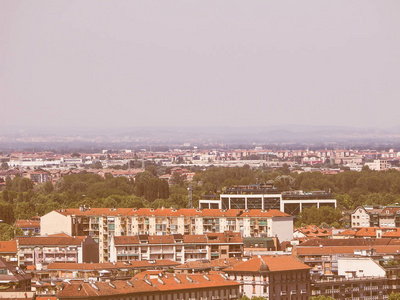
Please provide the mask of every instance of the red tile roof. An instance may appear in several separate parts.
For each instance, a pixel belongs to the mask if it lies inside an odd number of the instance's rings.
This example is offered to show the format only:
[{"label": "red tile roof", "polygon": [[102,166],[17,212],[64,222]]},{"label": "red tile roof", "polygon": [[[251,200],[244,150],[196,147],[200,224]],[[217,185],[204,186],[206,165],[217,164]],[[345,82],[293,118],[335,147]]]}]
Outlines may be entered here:
[{"label": "red tile roof", "polygon": [[186,243],[207,243],[208,241],[207,236],[205,235],[187,235],[183,236],[183,242]]},{"label": "red tile roof", "polygon": [[238,259],[233,257],[232,258],[222,259],[217,259],[209,261],[201,261],[199,260],[195,261],[191,261],[176,267],[174,268],[177,269],[199,270],[212,269],[219,269],[229,267],[241,262],[242,261]]},{"label": "red tile roof", "polygon": [[17,244],[15,240],[11,240],[13,241],[0,241],[0,253],[12,253],[17,252]]},{"label": "red tile roof", "polygon": [[139,244],[139,238],[136,234],[135,236],[116,236],[114,237],[115,245],[126,245],[135,244]]},{"label": "red tile roof", "polygon": [[43,245],[62,246],[72,246],[70,245],[76,246],[81,245],[81,243],[87,238],[83,236],[70,237],[60,236],[62,237],[56,236],[38,236],[36,237],[21,237],[15,238],[17,239],[20,246],[33,246],[37,245],[39,246]]},{"label": "red tile roof", "polygon": [[306,270],[311,268],[294,257],[292,256],[260,256],[237,264],[231,267],[225,269],[222,271],[229,272],[254,272],[265,271],[276,272],[283,271]]},{"label": "red tile roof", "polygon": [[47,270],[69,270],[92,271],[101,270],[134,269],[141,269],[157,267],[170,267],[180,265],[180,263],[175,262],[171,260],[160,260],[162,259],[149,262],[151,261],[132,261],[129,263],[118,262],[114,263],[52,263],[47,266]]},{"label": "red tile roof", "polygon": [[40,228],[40,221],[24,220],[17,220],[15,224],[15,226],[17,226],[21,228]]},{"label": "red tile roof", "polygon": [[215,209],[206,209],[202,210],[194,209],[179,209],[177,210],[169,208],[157,208],[159,209],[145,208],[136,209],[130,208],[119,208],[115,209],[107,208],[91,208],[86,210],[74,209],[67,209],[57,210],[57,212],[63,215],[90,216],[99,216],[103,215],[114,216],[120,215],[125,216],[142,216],[146,217],[153,216],[177,217],[181,216],[192,217],[198,216],[211,217],[234,217],[238,216],[249,217],[263,217],[267,218],[274,217],[291,217],[287,214],[278,210],[272,210],[266,211],[258,210],[240,211],[236,209],[223,210]]},{"label": "red tile roof", "polygon": [[266,211],[253,209],[248,211],[243,212],[241,216],[246,217],[263,217],[267,218],[272,217],[290,217],[290,215],[285,213],[278,210],[272,210]]},{"label": "red tile roof", "polygon": [[111,285],[105,282],[95,282],[96,289],[92,284],[86,283],[65,285],[64,289],[59,292],[59,299],[78,298],[88,298],[102,296],[112,297],[118,295],[142,294],[157,293],[157,294],[183,290],[216,288],[227,287],[238,287],[240,283],[227,279],[221,275],[217,274],[210,274],[206,276],[195,274],[186,275],[184,274],[169,274],[157,271],[150,272],[146,271],[138,274],[131,280],[129,285],[126,281],[113,281]]}]

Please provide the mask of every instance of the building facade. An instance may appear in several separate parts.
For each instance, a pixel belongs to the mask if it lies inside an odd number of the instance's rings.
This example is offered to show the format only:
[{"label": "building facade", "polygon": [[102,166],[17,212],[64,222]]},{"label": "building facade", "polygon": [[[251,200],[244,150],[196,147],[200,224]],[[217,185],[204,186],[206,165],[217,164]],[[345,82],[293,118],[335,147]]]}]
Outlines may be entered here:
[{"label": "building facade", "polygon": [[158,235],[169,235],[173,234],[190,235],[201,235],[211,233],[223,233],[227,231],[239,233],[244,237],[259,236],[276,237],[281,241],[291,240],[293,236],[293,217],[278,210],[265,211],[261,210],[243,210],[233,209],[229,210],[209,209],[202,210],[194,209],[172,209],[168,208],[154,209],[144,208],[140,209],[124,208],[115,209],[101,208],[90,208],[82,207],[78,209],[67,209],[50,212],[41,218],[41,234],[53,234],[64,232],[75,236],[89,236],[99,243],[100,262],[108,262],[110,258],[110,246],[113,236]]},{"label": "building facade", "polygon": [[256,297],[264,297],[268,299],[293,300],[308,300],[310,296],[310,276],[309,271],[310,267],[301,262],[292,256],[261,256],[237,264],[231,267],[222,270],[227,273],[231,280],[235,280],[241,282],[241,293],[249,298]]},{"label": "building facade", "polygon": [[180,235],[180,234],[156,236],[143,235],[129,236],[116,236],[111,240],[110,255],[110,262],[127,262],[139,260],[154,260],[167,259],[182,263],[193,260],[204,260],[225,259],[235,257],[240,258],[243,254],[243,240],[239,233],[227,232],[222,233],[211,233],[200,235]]}]

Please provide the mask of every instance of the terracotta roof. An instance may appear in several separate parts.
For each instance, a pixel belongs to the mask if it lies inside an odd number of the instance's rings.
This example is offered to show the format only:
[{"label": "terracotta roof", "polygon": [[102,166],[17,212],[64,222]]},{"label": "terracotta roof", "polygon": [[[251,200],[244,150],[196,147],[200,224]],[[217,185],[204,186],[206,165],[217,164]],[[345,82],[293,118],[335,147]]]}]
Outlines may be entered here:
[{"label": "terracotta roof", "polygon": [[17,252],[17,244],[15,240],[10,240],[12,241],[0,241],[0,253],[10,253]]},{"label": "terracotta roof", "polygon": [[87,238],[83,236],[72,237],[68,237],[62,236],[63,237],[55,236],[38,236],[36,237],[19,237],[15,239],[17,239],[20,246],[50,245],[59,246],[72,246],[70,245],[76,246],[81,245],[81,243]]},{"label": "terracotta roof", "polygon": [[115,245],[126,245],[135,244],[139,244],[139,238],[136,234],[135,236],[115,236],[114,239]]},{"label": "terracotta roof", "polygon": [[52,263],[47,266],[47,270],[71,270],[92,271],[100,270],[127,269],[150,268],[155,267],[163,267],[176,266],[181,264],[170,260],[160,260],[162,259],[149,262],[151,261],[132,261],[129,263],[118,262],[114,263]]},{"label": "terracotta roof", "polygon": [[96,289],[92,284],[86,283],[65,285],[64,289],[59,292],[59,299],[66,299],[75,297],[84,298],[88,298],[102,296],[113,297],[111,296],[148,293],[166,293],[179,290],[203,289],[240,286],[238,282],[229,280],[218,274],[210,274],[206,276],[195,274],[185,275],[187,274],[178,274],[174,275],[161,272],[147,272],[149,271],[140,273],[133,278],[129,284],[125,281],[113,281],[111,286],[108,282],[95,282]]},{"label": "terracotta roof", "polygon": [[266,211],[254,209],[251,210],[243,212],[241,216],[244,217],[286,217],[290,217],[291,215],[285,213],[278,210],[272,210]]},{"label": "terracotta roof", "polygon": [[17,226],[21,228],[40,228],[40,221],[24,220],[17,220],[15,224],[15,226]]},{"label": "terracotta roof", "polygon": [[[372,246],[325,246],[323,247],[302,247],[296,248],[297,255],[312,255],[333,254],[354,254],[355,251],[360,250],[370,250]],[[374,245],[373,248],[377,254],[397,254],[400,250],[400,245]]]},{"label": "terracotta roof", "polygon": [[187,269],[192,270],[192,269],[196,270],[217,269],[225,268],[231,266],[232,266],[242,261],[238,259],[233,257],[232,258],[222,259],[217,259],[209,261],[203,261],[199,260],[193,261],[188,262],[179,266],[175,267],[175,269]]},{"label": "terracotta roof", "polygon": [[237,217],[239,214],[240,216],[240,211],[237,209],[220,210],[218,209],[203,209],[202,212],[202,216],[205,217]]},{"label": "terracotta roof", "polygon": [[79,209],[68,209],[56,210],[61,214],[66,216],[70,215],[83,216],[102,216],[100,215],[116,216],[120,214],[123,215],[129,215],[133,212],[132,208],[120,208],[116,209],[110,208],[90,208],[90,210],[86,210],[82,211]]},{"label": "terracotta roof", "polygon": [[381,236],[388,238],[400,238],[400,232],[399,228],[396,228],[392,231],[388,231],[382,234],[384,235]]},{"label": "terracotta roof", "polygon": [[229,272],[258,272],[263,270],[273,272],[285,271],[304,270],[310,269],[310,267],[296,259],[295,257],[291,256],[260,256],[237,264],[231,267],[225,269],[222,271]]},{"label": "terracotta roof", "polygon": [[186,235],[184,236],[183,237],[183,242],[186,243],[208,243],[208,240],[206,235]]},{"label": "terracotta roof", "polygon": [[344,235],[355,236],[355,235],[357,231],[349,229],[348,229],[346,230],[345,230],[339,233],[339,235]]},{"label": "terracotta roof", "polygon": [[242,211],[235,209],[225,210],[227,211],[216,209],[206,209],[202,210],[194,209],[179,209],[177,210],[169,208],[157,208],[159,209],[145,208],[136,209],[130,208],[118,208],[114,209],[108,208],[91,208],[86,210],[74,209],[69,209],[55,210],[59,213],[65,216],[71,215],[82,216],[99,216],[103,215],[114,216],[120,215],[127,216],[154,216],[177,217],[181,216],[192,217],[198,216],[211,217],[234,217],[238,216],[249,217],[263,217],[267,218],[274,217],[289,217],[291,216],[278,210],[271,210],[267,211],[257,210]]},{"label": "terracotta roof", "polygon": [[349,239],[324,239],[319,238],[315,239],[311,239],[300,244],[301,245],[296,246],[296,248],[307,247],[320,247],[320,245],[324,246],[371,246],[371,244],[375,246],[376,245],[388,245],[392,242],[391,239],[386,238],[376,239],[367,239],[369,240],[359,238]]},{"label": "terracotta roof", "polygon": [[175,242],[173,236],[171,235],[159,235],[155,236],[149,236],[149,244],[166,244],[173,243]]}]

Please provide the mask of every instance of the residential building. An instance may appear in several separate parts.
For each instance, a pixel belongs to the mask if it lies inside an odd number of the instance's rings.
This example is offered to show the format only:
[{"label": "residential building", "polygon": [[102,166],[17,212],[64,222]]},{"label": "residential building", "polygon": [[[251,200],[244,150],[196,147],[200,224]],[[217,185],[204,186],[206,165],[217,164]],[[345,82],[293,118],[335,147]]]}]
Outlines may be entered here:
[{"label": "residential building", "polygon": [[225,259],[232,257],[241,257],[243,253],[243,240],[239,233],[227,232],[223,233],[209,233],[201,235],[182,235],[178,234],[158,236],[141,235],[131,236],[116,236],[111,240],[110,255],[110,261],[115,262],[126,262],[138,260],[150,260],[167,259],[183,263],[192,260],[200,260]]},{"label": "residential building", "polygon": [[312,285],[312,296],[330,296],[336,299],[371,299],[382,300],[387,299],[390,293],[390,289],[388,279],[385,268],[381,266],[378,262],[370,257],[350,256],[346,257],[340,257],[337,259],[338,265],[338,276],[321,277],[317,276],[313,278]]},{"label": "residential building", "polygon": [[301,244],[294,246],[292,253],[305,263],[311,267],[311,273],[321,276],[326,275],[338,275],[338,258],[351,257],[355,255],[367,257],[368,256],[372,256],[397,255],[400,250],[400,241],[384,238],[379,239],[311,239]]},{"label": "residential building", "polygon": [[377,206],[373,207],[365,206],[358,206],[351,214],[351,225],[353,228],[370,227],[400,227],[400,207],[396,206],[379,207]]},{"label": "residential building", "polygon": [[228,274],[230,279],[239,281],[242,284],[241,289],[242,294],[250,298],[254,296],[258,297],[260,296],[268,299],[285,300],[294,300],[298,299],[305,300],[309,299],[310,295],[310,277],[309,273],[310,267],[291,256],[260,256],[234,265],[223,270]]},{"label": "residential building", "polygon": [[138,274],[129,281],[120,281],[89,283],[69,284],[64,286],[58,297],[59,300],[75,299],[77,300],[96,299],[122,299],[151,300],[174,299],[188,299],[192,300],[199,299],[207,299],[234,300],[240,298],[239,291],[240,283],[227,279],[223,274],[192,274],[188,275],[184,274],[176,274],[166,273],[162,271],[146,271]]},{"label": "residential building", "polygon": [[90,237],[81,237],[79,236],[73,237],[66,235],[61,235],[57,236],[47,236],[25,237],[19,237],[15,239],[17,244],[18,252],[18,265],[24,267],[35,265],[34,266],[38,269],[46,268],[47,265],[54,262],[68,262],[72,263],[93,262],[98,262],[99,256],[99,245]]},{"label": "residential building", "polygon": [[82,207],[78,209],[66,209],[53,211],[41,217],[41,234],[52,234],[63,232],[75,236],[89,236],[99,243],[100,262],[108,262],[110,257],[110,244],[113,236],[156,235],[169,235],[173,234],[190,235],[199,235],[211,233],[223,233],[227,231],[241,233],[243,237],[256,236],[276,237],[281,241],[291,240],[293,236],[293,217],[278,210],[243,210],[233,209],[229,210],[209,209],[202,210],[196,209],[179,209],[163,208],[157,209],[143,208],[139,209],[125,208],[114,209]]},{"label": "residential building", "polygon": [[390,165],[387,160],[384,160],[378,159],[371,162],[367,162],[363,165],[370,167],[368,168],[372,170],[379,171],[386,170],[390,168]]},{"label": "residential building", "polygon": [[15,225],[17,227],[21,228],[25,235],[40,235],[40,217],[35,217],[30,220],[16,220]]}]

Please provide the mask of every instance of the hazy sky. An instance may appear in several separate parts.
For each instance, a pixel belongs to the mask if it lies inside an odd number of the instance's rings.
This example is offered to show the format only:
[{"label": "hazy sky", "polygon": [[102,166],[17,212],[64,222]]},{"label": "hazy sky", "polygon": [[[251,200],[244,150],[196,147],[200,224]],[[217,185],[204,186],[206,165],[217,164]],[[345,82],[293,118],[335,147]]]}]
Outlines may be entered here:
[{"label": "hazy sky", "polygon": [[400,125],[400,0],[323,1],[187,1],[59,1],[35,1],[1,0],[0,5],[0,96],[1,124],[27,126],[37,125],[60,126],[117,126],[121,127],[148,126],[266,126],[286,124],[334,125],[365,127],[386,127]]}]

